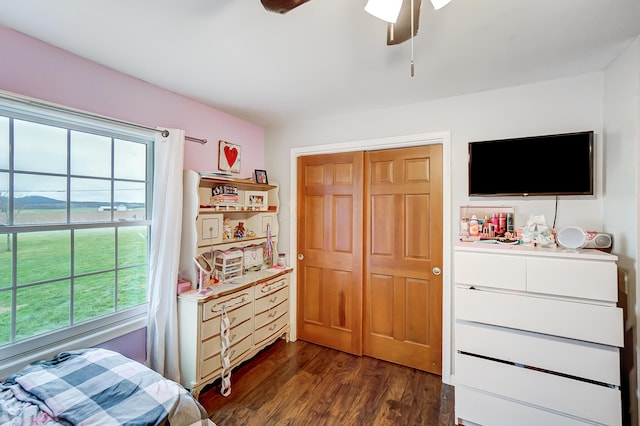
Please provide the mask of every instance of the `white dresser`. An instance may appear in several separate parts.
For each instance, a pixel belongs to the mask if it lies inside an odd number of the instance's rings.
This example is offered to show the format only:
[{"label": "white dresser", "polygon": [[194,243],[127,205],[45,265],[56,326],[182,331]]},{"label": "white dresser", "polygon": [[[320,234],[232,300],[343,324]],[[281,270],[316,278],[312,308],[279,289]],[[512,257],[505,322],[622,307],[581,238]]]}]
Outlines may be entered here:
[{"label": "white dresser", "polygon": [[620,361],[619,348],[623,346],[623,311],[616,306],[618,294],[616,256],[594,250],[577,252],[520,246],[461,243],[455,248],[455,406],[457,420],[462,424],[501,425],[575,425],[594,424],[621,425]]},{"label": "white dresser", "polygon": [[283,335],[288,339],[290,327],[289,316],[289,269],[285,270],[270,269],[250,273],[235,280],[236,284],[217,284],[213,286],[213,292],[202,296],[196,290],[178,295],[178,310],[181,375],[181,384],[192,392],[196,398],[204,386],[218,379],[222,370],[221,347],[221,315],[225,308],[230,322],[228,354],[231,368],[250,358]]}]

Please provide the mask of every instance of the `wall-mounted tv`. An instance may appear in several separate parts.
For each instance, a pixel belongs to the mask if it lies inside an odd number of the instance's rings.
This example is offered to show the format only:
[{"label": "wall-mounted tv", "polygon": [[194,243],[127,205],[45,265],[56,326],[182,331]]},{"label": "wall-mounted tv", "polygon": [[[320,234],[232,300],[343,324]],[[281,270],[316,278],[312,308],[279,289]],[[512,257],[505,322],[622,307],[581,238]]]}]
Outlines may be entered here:
[{"label": "wall-mounted tv", "polygon": [[469,142],[468,182],[469,196],[528,196],[551,195],[594,195],[594,135],[593,131],[507,139]]}]

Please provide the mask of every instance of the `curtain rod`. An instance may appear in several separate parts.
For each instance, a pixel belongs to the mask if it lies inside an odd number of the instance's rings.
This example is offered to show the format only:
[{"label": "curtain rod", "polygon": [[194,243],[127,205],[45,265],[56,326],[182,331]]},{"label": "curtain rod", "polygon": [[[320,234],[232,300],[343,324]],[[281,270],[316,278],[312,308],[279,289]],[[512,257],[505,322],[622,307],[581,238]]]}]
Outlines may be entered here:
[{"label": "curtain rod", "polygon": [[[135,124],[127,123],[128,124],[132,125],[149,130],[161,132],[162,136],[166,138],[167,137],[168,137],[170,133],[168,130],[164,129],[157,129],[145,126]],[[196,138],[194,137],[189,136],[185,136],[185,141],[195,142],[199,143],[203,145],[207,143],[207,139]]]},{"label": "curtain rod", "polygon": [[[87,118],[99,120],[112,123],[116,123],[147,130],[158,132],[162,132],[162,136],[165,137],[169,136],[169,130],[162,130],[142,125],[95,114],[79,110],[69,108],[59,105],[38,100],[34,98],[24,97],[20,95],[14,95],[4,91],[0,90],[0,98],[7,100],[29,105],[34,105],[43,108]],[[204,145],[208,141],[205,139],[197,138],[189,136],[185,136],[186,141],[196,142]]]}]

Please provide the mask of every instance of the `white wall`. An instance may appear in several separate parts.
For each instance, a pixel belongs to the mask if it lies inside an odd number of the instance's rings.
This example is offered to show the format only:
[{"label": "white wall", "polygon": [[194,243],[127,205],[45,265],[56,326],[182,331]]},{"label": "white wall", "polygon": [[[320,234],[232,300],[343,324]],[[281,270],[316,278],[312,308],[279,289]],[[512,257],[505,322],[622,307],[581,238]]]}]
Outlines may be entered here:
[{"label": "white wall", "polygon": [[[516,207],[516,225],[524,223],[531,213],[544,214],[550,223],[553,219],[555,202],[553,198],[511,198],[472,200],[467,196],[467,145],[468,141],[589,130],[595,130],[597,138],[597,159],[602,161],[603,73],[594,73],[576,77],[422,103],[390,109],[364,112],[297,123],[278,128],[267,128],[265,134],[265,162],[271,180],[280,183],[279,249],[288,248],[290,240],[289,229],[290,220],[291,190],[295,191],[295,182],[290,182],[289,166],[292,148],[443,131],[451,133],[451,216],[445,218],[456,231],[458,207],[462,205],[512,205]],[[557,226],[572,224],[591,229],[603,229],[602,196],[577,199],[563,196],[560,200]],[[533,173],[551,173],[554,166],[561,164],[563,159],[554,158],[553,152],[538,153],[528,159],[506,159],[495,166],[505,167],[505,177],[509,176],[506,167],[530,167]],[[443,357],[451,357],[451,348],[443,348]],[[288,253],[288,259],[294,259],[294,253]],[[450,313],[452,307],[443,307]]]},{"label": "white wall", "polygon": [[640,199],[638,195],[639,181],[638,166],[640,159],[638,147],[640,143],[640,37],[608,67],[604,74],[604,130],[606,145],[604,166],[605,174],[603,205],[604,217],[604,230],[613,234],[615,252],[618,256],[618,265],[626,274],[621,281],[621,301],[628,307],[625,320],[625,345],[628,349],[622,353],[626,365],[635,365],[625,374],[631,390],[630,401],[630,410],[632,414],[632,424],[638,424],[638,352],[637,326],[639,317],[638,292],[639,284],[637,271],[638,217],[638,206]]}]

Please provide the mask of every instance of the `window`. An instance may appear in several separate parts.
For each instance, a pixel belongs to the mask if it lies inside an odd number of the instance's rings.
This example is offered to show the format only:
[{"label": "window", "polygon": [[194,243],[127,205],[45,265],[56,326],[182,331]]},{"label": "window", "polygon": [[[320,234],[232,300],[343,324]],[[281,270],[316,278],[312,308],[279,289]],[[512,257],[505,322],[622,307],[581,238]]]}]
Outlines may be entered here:
[{"label": "window", "polygon": [[53,113],[36,107],[17,106],[0,100],[0,361],[79,335],[102,330],[122,321],[146,316],[152,174],[152,135],[118,125],[78,118],[78,114]]}]

